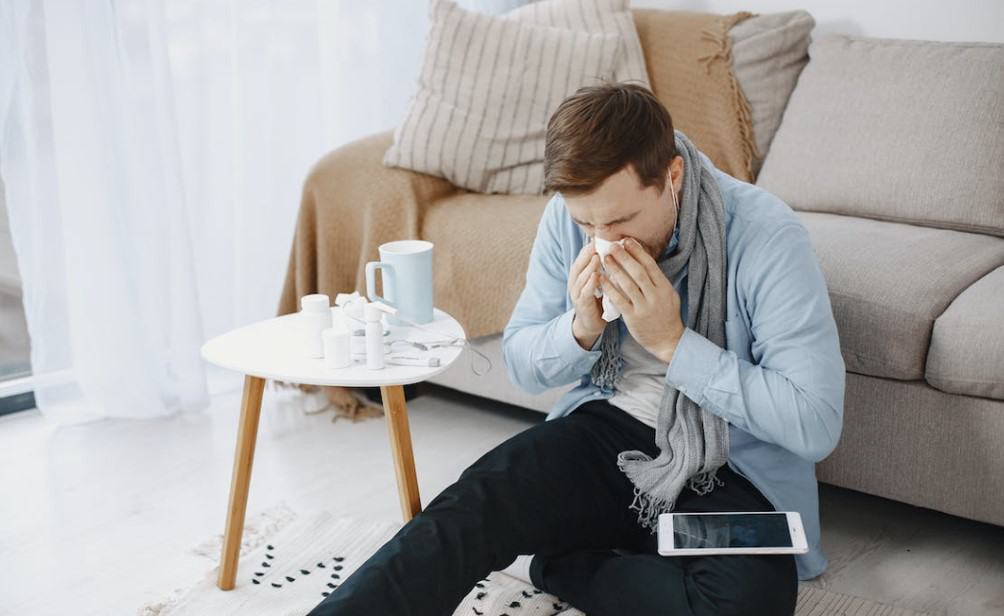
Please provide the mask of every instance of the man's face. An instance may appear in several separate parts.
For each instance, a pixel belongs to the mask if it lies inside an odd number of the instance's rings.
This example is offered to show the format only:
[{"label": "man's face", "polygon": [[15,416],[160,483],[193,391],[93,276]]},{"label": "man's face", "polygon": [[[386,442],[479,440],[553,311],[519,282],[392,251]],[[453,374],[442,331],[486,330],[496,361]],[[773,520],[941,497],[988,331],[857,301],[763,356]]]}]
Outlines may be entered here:
[{"label": "man's face", "polygon": [[[672,236],[677,220],[677,212],[670,189],[671,184],[668,180],[661,194],[656,187],[641,188],[639,179],[632,166],[628,166],[608,178],[591,194],[578,196],[565,196],[565,203],[571,217],[588,236],[614,241],[629,237],[636,239],[655,260],[659,259]],[[667,171],[674,180],[674,190],[678,190],[682,181],[683,159],[677,155]]]}]

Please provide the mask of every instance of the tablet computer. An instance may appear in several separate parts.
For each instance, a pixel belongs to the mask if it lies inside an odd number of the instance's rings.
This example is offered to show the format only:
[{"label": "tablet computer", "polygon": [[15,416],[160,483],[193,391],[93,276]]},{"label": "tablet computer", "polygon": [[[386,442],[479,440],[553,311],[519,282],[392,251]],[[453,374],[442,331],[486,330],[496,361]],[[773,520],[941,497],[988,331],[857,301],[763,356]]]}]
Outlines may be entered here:
[{"label": "tablet computer", "polygon": [[800,554],[809,551],[800,515],[796,512],[715,512],[711,513],[665,513],[660,515],[658,531],[658,553],[665,556],[680,556],[710,554]]}]

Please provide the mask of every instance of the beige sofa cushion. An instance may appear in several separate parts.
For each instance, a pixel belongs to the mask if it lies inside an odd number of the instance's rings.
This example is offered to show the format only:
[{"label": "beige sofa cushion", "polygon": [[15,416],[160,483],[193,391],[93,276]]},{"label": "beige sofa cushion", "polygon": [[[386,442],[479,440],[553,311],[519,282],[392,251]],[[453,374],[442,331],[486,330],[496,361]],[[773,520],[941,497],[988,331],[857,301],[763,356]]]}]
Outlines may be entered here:
[{"label": "beige sofa cushion", "polygon": [[847,370],[854,373],[905,380],[923,379],[934,322],[963,291],[993,268],[1004,264],[1004,240],[991,236],[830,214],[795,211],[809,232],[826,279]]},{"label": "beige sofa cushion", "polygon": [[951,43],[870,39],[831,35],[814,40],[809,49],[810,61],[801,73],[756,183],[776,194],[795,209],[844,214],[1004,236],[1004,44]]},{"label": "beige sofa cushion", "polygon": [[964,290],[935,322],[925,376],[928,383],[942,391],[1004,400],[1004,267],[998,267]]}]

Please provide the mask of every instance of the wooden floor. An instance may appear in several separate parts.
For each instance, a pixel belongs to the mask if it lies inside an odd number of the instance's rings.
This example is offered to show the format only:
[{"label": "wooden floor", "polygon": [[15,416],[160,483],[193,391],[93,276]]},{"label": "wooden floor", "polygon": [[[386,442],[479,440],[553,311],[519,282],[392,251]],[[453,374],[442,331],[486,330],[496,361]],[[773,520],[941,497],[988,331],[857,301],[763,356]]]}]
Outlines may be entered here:
[{"label": "wooden floor", "polygon": [[[193,582],[208,571],[206,560],[189,552],[190,548],[222,530],[236,431],[238,391],[217,397],[208,412],[150,421],[115,420],[52,431],[35,410],[0,418],[0,615],[133,615],[137,607]],[[838,591],[931,613],[973,616],[1004,613],[1004,528],[976,523],[825,485],[822,489],[824,544],[832,566],[816,583]],[[358,516],[400,520],[384,417],[357,423],[330,421],[330,415],[305,415],[293,395],[268,387],[266,392],[251,486],[249,515],[284,500],[294,509],[321,508]],[[542,414],[425,385],[420,396],[408,402],[422,501],[428,502],[482,453],[543,418]]]}]

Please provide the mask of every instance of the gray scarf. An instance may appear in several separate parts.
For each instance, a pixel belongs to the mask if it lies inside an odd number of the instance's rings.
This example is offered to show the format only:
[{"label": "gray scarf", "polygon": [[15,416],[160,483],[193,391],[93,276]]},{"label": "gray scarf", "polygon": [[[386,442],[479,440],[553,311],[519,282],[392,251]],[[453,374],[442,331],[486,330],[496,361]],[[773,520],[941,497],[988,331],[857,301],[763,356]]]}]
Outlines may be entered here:
[{"label": "gray scarf", "polygon": [[[729,446],[727,423],[666,384],[659,408],[655,438],[661,453],[654,459],[641,451],[623,451],[618,455],[617,465],[635,485],[635,498],[630,508],[639,510],[639,523],[655,532],[658,527],[658,515],[673,510],[677,498],[685,485],[702,495],[711,491],[720,480],[715,476],[718,468],[727,462]],[[719,188],[710,170],[703,165],[696,148],[683,133],[676,131],[675,140],[678,153],[684,158],[684,172],[678,213],[679,243],[673,253],[658,263],[669,281],[686,266],[687,272],[688,313],[684,324],[719,346],[725,347],[724,325],[727,282],[724,203]],[[601,355],[591,370],[592,382],[598,386],[611,388],[619,377],[623,362],[620,353],[620,328],[616,319],[606,325],[600,347]]]}]

